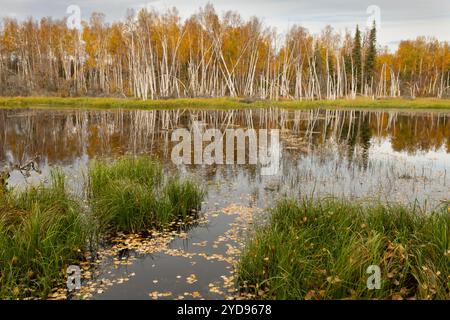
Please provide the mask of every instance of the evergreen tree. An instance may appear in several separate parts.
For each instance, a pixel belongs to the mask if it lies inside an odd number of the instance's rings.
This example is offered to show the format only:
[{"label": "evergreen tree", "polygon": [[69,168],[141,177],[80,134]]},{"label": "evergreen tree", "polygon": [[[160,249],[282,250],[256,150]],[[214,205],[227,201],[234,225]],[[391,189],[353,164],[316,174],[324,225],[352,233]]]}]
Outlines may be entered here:
[{"label": "evergreen tree", "polygon": [[365,71],[367,81],[369,86],[375,73],[376,57],[377,53],[376,44],[376,25],[374,20],[373,26],[370,32],[369,36],[369,40],[367,54],[365,66],[366,68],[366,73]]},{"label": "evergreen tree", "polygon": [[352,55],[353,60],[354,72],[357,78],[357,87],[358,91],[361,87],[362,69],[361,47],[361,34],[359,28],[359,26],[357,25],[354,39]]}]

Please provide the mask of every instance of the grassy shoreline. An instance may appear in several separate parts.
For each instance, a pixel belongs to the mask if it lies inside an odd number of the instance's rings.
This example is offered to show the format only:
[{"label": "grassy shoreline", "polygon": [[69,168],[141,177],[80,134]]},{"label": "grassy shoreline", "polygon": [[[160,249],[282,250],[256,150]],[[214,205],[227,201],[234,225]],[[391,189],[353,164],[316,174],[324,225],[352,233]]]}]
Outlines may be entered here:
[{"label": "grassy shoreline", "polygon": [[117,108],[128,109],[170,109],[181,108],[204,109],[235,109],[258,108],[276,107],[294,109],[335,108],[362,109],[407,109],[428,110],[432,109],[439,110],[446,109],[450,110],[450,99],[419,98],[414,100],[404,99],[380,99],[374,100],[366,98],[358,98],[354,100],[347,99],[343,99],[332,101],[323,100],[311,101],[294,101],[290,100],[270,101],[248,101],[244,99],[236,98],[194,98],[190,99],[186,98],[161,100],[149,100],[145,101],[128,98],[96,98],[92,97],[74,98],[46,97],[0,97],[0,108],[76,108],[99,109],[113,109]]},{"label": "grassy shoreline", "polygon": [[[256,228],[255,232],[249,239],[238,266],[239,281],[253,298],[262,299],[421,299],[450,299],[450,216],[447,212],[447,208],[438,209],[430,214],[421,213],[413,206],[378,204],[365,205],[341,200],[325,200],[282,201],[275,206],[271,213],[268,224]],[[376,290],[368,290],[367,285],[368,274],[366,269],[373,264],[379,266],[381,271],[381,288]]]}]

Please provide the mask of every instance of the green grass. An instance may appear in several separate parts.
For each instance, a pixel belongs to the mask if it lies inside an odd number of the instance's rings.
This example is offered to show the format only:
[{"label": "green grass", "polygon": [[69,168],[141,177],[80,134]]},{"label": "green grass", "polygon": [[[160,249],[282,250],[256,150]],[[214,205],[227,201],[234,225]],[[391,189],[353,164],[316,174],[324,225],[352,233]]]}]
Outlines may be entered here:
[{"label": "green grass", "polygon": [[38,108],[76,108],[109,109],[117,108],[130,109],[170,109],[181,108],[204,109],[235,109],[256,108],[277,107],[293,109],[329,108],[378,109],[450,109],[450,99],[419,98],[414,100],[404,99],[379,99],[375,100],[367,98],[358,98],[354,100],[348,99],[343,99],[332,101],[319,100],[317,101],[297,101],[291,100],[269,101],[255,101],[251,102],[238,98],[206,98],[154,100],[143,101],[134,99],[108,98],[93,98],[89,97],[83,98],[36,97],[0,97],[0,107],[7,108],[29,107]]},{"label": "green grass", "polygon": [[7,298],[21,298],[31,296],[46,297],[50,290],[64,280],[66,266],[79,261],[90,239],[90,226],[85,215],[82,215],[78,202],[67,195],[65,185],[64,176],[58,172],[52,172],[52,184],[48,186],[41,185],[17,192],[13,190],[0,195],[0,297]]},{"label": "green grass", "polygon": [[85,257],[84,253],[97,245],[99,237],[118,231],[135,232],[164,227],[174,221],[192,219],[200,209],[204,193],[198,185],[189,180],[185,180],[173,175],[167,178],[159,161],[146,157],[124,157],[110,163],[103,161],[94,161],[90,166],[86,193],[91,206],[88,210],[82,206],[82,199],[71,196],[67,193],[64,175],[59,171],[52,171],[50,185],[41,185],[20,190],[8,188],[3,173],[0,188],[0,299],[11,299],[31,297],[46,298],[52,289],[64,285],[67,267],[72,264],[78,265]]},{"label": "green grass", "polygon": [[175,176],[165,178],[161,164],[155,160],[144,156],[139,158],[124,157],[111,163],[103,161],[93,163],[89,170],[89,196],[92,212],[99,222],[102,230],[129,232],[138,232],[150,228],[160,228],[177,219],[187,220],[200,208],[204,193],[196,184],[188,180],[183,180]]},{"label": "green grass", "polygon": [[[277,204],[272,211],[268,223],[256,229],[242,256],[238,267],[239,281],[251,293],[262,299],[392,299],[400,298],[433,299],[450,299],[450,216],[445,208],[429,214],[424,214],[415,208],[398,205],[384,205],[378,204],[369,206],[342,200],[302,201],[285,200]],[[369,265],[378,265],[381,269],[381,290],[368,290],[366,284],[369,276],[366,272]]]},{"label": "green grass", "polygon": [[170,208],[170,216],[179,217],[184,220],[189,218],[193,211],[195,214],[200,209],[202,200],[203,200],[205,192],[194,183],[188,180],[184,180],[177,176],[173,176],[168,179],[166,184],[163,189],[162,193],[165,203],[169,204]]}]

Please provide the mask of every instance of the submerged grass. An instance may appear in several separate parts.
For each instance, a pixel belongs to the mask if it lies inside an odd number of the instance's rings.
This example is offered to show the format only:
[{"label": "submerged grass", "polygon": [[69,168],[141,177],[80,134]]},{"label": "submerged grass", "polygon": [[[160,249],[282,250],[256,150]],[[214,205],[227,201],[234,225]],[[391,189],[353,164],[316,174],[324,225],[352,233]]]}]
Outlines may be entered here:
[{"label": "submerged grass", "polygon": [[182,108],[205,109],[237,109],[256,108],[277,107],[295,109],[330,108],[379,109],[383,108],[406,109],[450,109],[450,99],[445,99],[426,98],[408,99],[397,98],[375,99],[365,98],[361,97],[356,99],[322,100],[309,101],[307,100],[280,100],[276,101],[264,100],[252,100],[237,98],[186,98],[142,101],[130,98],[95,98],[91,97],[73,98],[45,97],[0,97],[0,107],[7,108],[30,107],[59,108],[78,108],[111,109],[117,108],[128,109],[169,109]]},{"label": "submerged grass", "polygon": [[0,195],[0,297],[9,298],[20,298],[34,296],[45,298],[51,289],[64,279],[65,267],[82,259],[82,254],[90,238],[91,230],[86,216],[82,214],[78,202],[66,194],[64,176],[55,170],[52,174],[52,181],[49,187],[42,185],[35,187],[30,187],[21,192],[9,191]]},{"label": "submerged grass", "polygon": [[[344,200],[300,201],[286,200],[277,204],[271,213],[269,223],[256,229],[243,254],[238,268],[240,283],[258,297],[264,299],[441,299],[450,299],[450,216],[447,212],[447,208],[428,214],[423,214],[414,208],[397,205],[366,205],[350,203]],[[367,290],[367,268],[371,265],[378,265],[381,269],[381,290]]]},{"label": "submerged grass", "polygon": [[136,158],[130,157],[124,157],[112,163],[100,162],[94,162],[89,169],[89,196],[92,212],[99,222],[102,230],[107,230],[127,232],[139,232],[151,227],[160,228],[177,219],[187,219],[200,208],[204,194],[203,190],[194,183],[188,180],[183,180],[176,176],[165,178],[162,166],[158,161],[145,156]]}]

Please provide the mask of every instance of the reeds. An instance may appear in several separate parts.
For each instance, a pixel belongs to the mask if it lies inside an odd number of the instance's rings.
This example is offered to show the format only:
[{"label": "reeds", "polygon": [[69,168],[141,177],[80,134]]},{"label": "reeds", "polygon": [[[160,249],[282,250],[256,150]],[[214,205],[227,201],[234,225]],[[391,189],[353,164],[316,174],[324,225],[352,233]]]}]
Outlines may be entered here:
[{"label": "reeds", "polygon": [[94,162],[89,168],[89,198],[93,214],[99,222],[102,229],[126,232],[139,232],[151,227],[159,228],[176,219],[186,219],[196,213],[200,207],[204,194],[203,190],[194,183],[188,180],[184,180],[176,176],[164,175],[163,168],[159,162],[146,156],[137,158],[125,157],[109,164],[105,162]]},{"label": "reeds", "polygon": [[[450,216],[447,212],[447,208],[439,209],[430,214],[423,214],[414,208],[400,205],[378,204],[366,205],[340,200],[307,200],[299,201],[286,200],[277,204],[272,211],[269,223],[256,229],[254,235],[249,240],[238,267],[240,283],[249,292],[259,298],[286,299],[436,299],[450,299]],[[381,290],[371,290],[367,289],[367,268],[371,265],[378,265],[381,269]]]},{"label": "reeds", "polygon": [[82,214],[78,202],[66,194],[64,176],[56,170],[52,175],[52,181],[50,186],[40,185],[36,187],[30,187],[21,192],[9,192],[2,195],[0,201],[0,297],[19,298],[36,295],[44,298],[48,293],[61,279],[65,271],[64,267],[78,261],[82,258],[82,254],[90,239],[91,228],[86,216]]},{"label": "reeds", "polygon": [[133,158],[125,157],[114,162],[96,161],[90,166],[88,183],[86,187],[90,208],[82,207],[82,199],[71,196],[67,193],[64,175],[59,171],[53,171],[51,175],[51,183],[47,186],[43,184],[21,190],[4,189],[0,194],[0,298],[18,298],[35,297],[46,298],[52,288],[62,285],[67,276],[66,269],[70,264],[77,264],[84,259],[86,250],[96,244],[98,237],[115,231],[138,232],[153,228],[161,228],[178,219],[186,220],[196,216],[201,204],[204,194],[201,188],[193,182],[171,175],[167,178],[160,163],[156,160],[146,157]]}]

